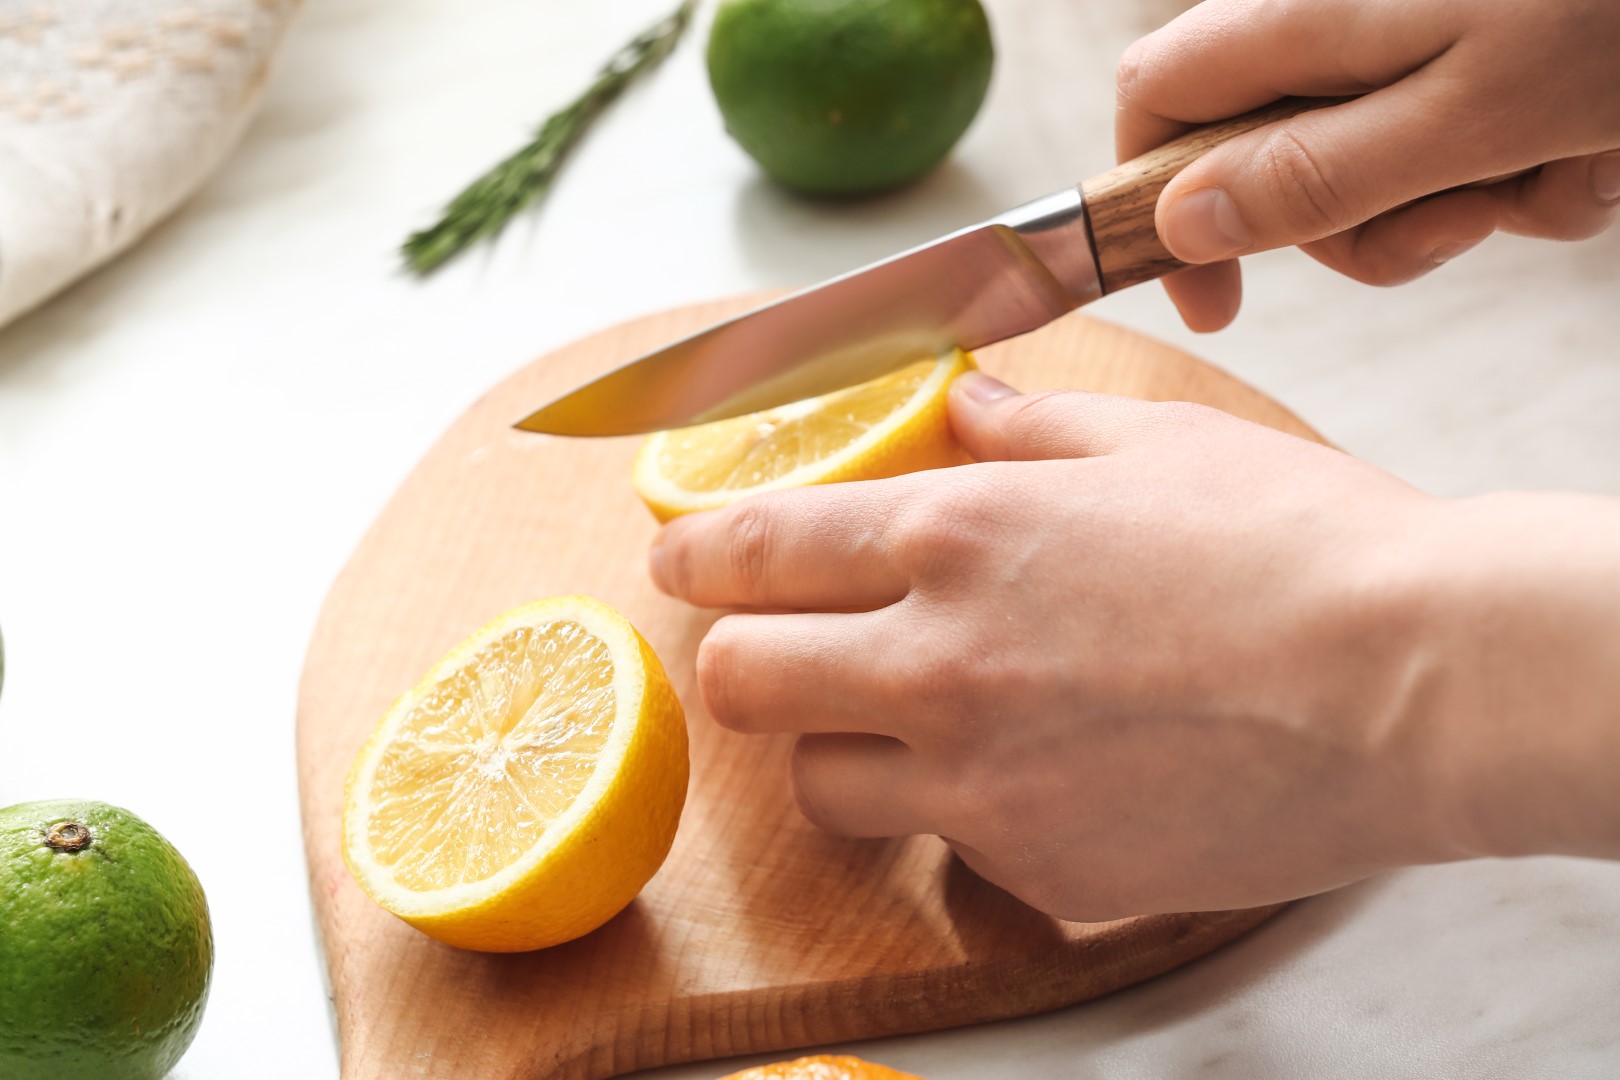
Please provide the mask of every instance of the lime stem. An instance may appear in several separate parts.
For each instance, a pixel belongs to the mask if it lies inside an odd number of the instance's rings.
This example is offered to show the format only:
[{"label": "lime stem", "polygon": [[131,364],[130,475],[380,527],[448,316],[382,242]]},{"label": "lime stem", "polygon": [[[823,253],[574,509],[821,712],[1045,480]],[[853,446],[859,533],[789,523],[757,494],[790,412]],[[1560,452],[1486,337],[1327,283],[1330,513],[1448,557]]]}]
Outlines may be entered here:
[{"label": "lime stem", "polygon": [[53,824],[45,834],[46,843],[54,849],[70,852],[76,852],[87,846],[92,841],[92,835],[89,829],[80,823],[70,821]]}]

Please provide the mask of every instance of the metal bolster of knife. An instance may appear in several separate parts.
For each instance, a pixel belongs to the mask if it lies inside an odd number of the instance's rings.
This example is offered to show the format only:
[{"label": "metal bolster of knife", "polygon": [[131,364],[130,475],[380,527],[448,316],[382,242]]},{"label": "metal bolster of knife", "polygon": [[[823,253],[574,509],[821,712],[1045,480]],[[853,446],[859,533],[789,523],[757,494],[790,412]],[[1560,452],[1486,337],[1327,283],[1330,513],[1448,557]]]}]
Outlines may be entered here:
[{"label": "metal bolster of knife", "polygon": [[1127,287],[1185,268],[1161,245],[1154,220],[1158,198],[1166,185],[1189,164],[1223,142],[1301,113],[1343,102],[1346,98],[1288,98],[1225,121],[1196,128],[1179,138],[1077,186],[1031,201],[988,222],[1011,230],[1072,302],[1071,309]]},{"label": "metal bolster of knife", "polygon": [[1051,276],[1063,294],[1069,297],[1069,310],[1101,298],[1103,290],[1093,249],[1083,195],[1079,188],[1069,188],[1028,202],[991,220],[989,224],[1010,229]]}]

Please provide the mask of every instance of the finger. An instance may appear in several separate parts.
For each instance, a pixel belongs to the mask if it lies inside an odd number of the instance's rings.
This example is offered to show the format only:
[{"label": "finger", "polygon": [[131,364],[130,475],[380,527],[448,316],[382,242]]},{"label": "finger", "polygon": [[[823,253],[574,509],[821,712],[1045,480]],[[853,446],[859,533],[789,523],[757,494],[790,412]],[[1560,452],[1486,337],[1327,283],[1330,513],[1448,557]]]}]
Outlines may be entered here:
[{"label": "finger", "polygon": [[1192,163],[1164,188],[1155,220],[1165,247],[1184,261],[1201,263],[1266,249],[1310,242],[1358,225],[1382,213],[1431,194],[1539,164],[1545,153],[1535,132],[1517,132],[1467,99],[1450,54],[1396,85],[1343,104],[1307,112],[1224,143]]},{"label": "finger", "polygon": [[1501,216],[1497,200],[1487,189],[1466,189],[1441,194],[1379,216],[1358,227],[1303,246],[1306,251],[1324,265],[1364,283],[1385,286],[1408,282],[1428,273],[1480,243],[1494,231]]},{"label": "finger", "polygon": [[1613,224],[1618,206],[1601,202],[1592,180],[1593,156],[1552,161],[1529,175],[1493,184],[1450,191],[1376,217],[1359,227],[1304,246],[1306,251],[1331,268],[1370,285],[1394,285],[1415,279],[1471,249],[1497,229],[1548,239],[1577,240],[1599,234]]},{"label": "finger", "polygon": [[1036,460],[1100,456],[1115,452],[1148,422],[1154,405],[1133,399],[1079,391],[1049,391],[1025,395],[981,372],[971,372],[958,378],[950,390],[948,401],[950,420],[956,437],[975,460]]},{"label": "finger", "polygon": [[1303,7],[1264,0],[1229,0],[1223,3],[1198,5],[1135,44],[1122,56],[1117,75],[1118,109],[1116,139],[1119,161],[1127,160],[1165,143],[1191,126],[1234,116],[1288,95],[1333,96],[1364,93],[1400,80],[1440,54],[1458,38],[1461,29],[1443,5],[1415,5],[1354,0],[1319,0]]},{"label": "finger", "polygon": [[792,776],[796,798],[804,816],[823,830],[840,835],[865,838],[904,836],[928,831],[913,803],[921,782],[914,753],[896,740],[871,735],[821,734],[801,736],[796,742],[792,762]]},{"label": "finger", "polygon": [[891,511],[917,483],[912,476],[889,480],[819,486],[762,494],[722,509],[678,518],[663,529],[649,556],[649,569],[656,585],[669,594],[703,607],[802,608],[876,608],[897,600],[907,592],[907,581],[896,560],[888,530]]},{"label": "finger", "polygon": [[1166,290],[1188,328],[1200,334],[1224,329],[1236,316],[1242,300],[1241,270],[1236,259],[1186,268],[1162,279]]},{"label": "finger", "polygon": [[[1531,174],[1483,189],[1494,197],[1501,212],[1501,229],[1521,235],[1558,240],[1581,240],[1600,234],[1613,224],[1620,206],[1620,150],[1607,154],[1562,159],[1549,162]],[[1611,168],[1615,174],[1611,179],[1604,175]]]},{"label": "finger", "polygon": [[904,700],[895,680],[905,665],[898,658],[892,608],[881,611],[850,614],[729,615],[716,622],[699,646],[696,662],[697,683],[703,701],[714,721],[729,729],[747,734],[844,732],[906,737]]}]

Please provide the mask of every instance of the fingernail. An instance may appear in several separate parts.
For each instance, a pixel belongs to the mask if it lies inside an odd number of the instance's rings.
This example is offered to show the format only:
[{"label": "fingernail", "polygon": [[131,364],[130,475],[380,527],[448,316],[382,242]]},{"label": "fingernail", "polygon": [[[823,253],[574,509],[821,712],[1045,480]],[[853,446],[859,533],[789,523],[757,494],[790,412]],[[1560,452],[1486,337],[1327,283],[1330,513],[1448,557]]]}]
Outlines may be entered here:
[{"label": "fingernail", "polygon": [[649,552],[648,561],[649,573],[655,585],[662,591],[668,593],[668,589],[664,574],[665,553],[661,539],[656,542]]},{"label": "fingernail", "polygon": [[1446,263],[1477,246],[1485,238],[1481,237],[1476,239],[1446,244],[1437,247],[1431,254],[1431,260],[1437,266]]},{"label": "fingernail", "polygon": [[1590,179],[1595,196],[1599,202],[1606,205],[1620,202],[1620,149],[1598,155],[1592,162],[1590,169]]},{"label": "fingernail", "polygon": [[969,371],[958,377],[955,384],[965,396],[977,403],[988,403],[1018,394],[1015,389],[998,379],[978,371]]},{"label": "fingernail", "polygon": [[1201,263],[1220,261],[1245,251],[1252,243],[1251,235],[1230,196],[1217,186],[1194,191],[1173,203],[1166,215],[1162,239],[1171,252],[1184,262]]}]

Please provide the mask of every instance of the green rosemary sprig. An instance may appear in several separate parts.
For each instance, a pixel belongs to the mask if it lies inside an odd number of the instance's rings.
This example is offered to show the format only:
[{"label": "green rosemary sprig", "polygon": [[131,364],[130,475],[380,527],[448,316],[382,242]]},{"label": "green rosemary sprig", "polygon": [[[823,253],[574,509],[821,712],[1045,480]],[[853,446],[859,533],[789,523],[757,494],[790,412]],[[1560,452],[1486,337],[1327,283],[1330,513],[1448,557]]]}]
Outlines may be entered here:
[{"label": "green rosemary sprig", "polygon": [[636,36],[606,62],[585,91],[567,106],[544,121],[530,142],[473,182],[449,203],[437,224],[410,235],[401,247],[406,267],[418,275],[427,276],[476,242],[497,236],[518,212],[545,196],[568,154],[597,116],[639,75],[657,65],[672,49],[690,21],[697,0],[684,0],[676,10]]}]

